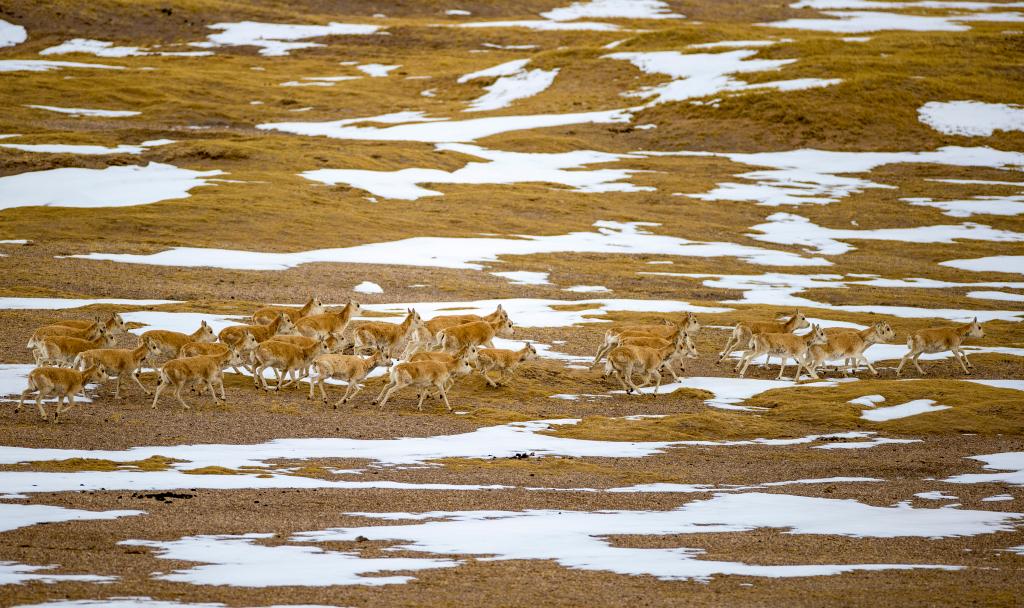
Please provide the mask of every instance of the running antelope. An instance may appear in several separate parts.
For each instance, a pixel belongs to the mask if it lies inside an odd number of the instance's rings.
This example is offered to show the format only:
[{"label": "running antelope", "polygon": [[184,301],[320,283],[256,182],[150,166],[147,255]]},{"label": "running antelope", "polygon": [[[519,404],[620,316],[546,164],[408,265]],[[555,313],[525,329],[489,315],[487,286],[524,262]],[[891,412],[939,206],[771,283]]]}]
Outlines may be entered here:
[{"label": "running antelope", "polygon": [[752,335],[748,345],[749,349],[742,359],[742,367],[740,371],[740,377],[744,377],[747,368],[753,359],[762,355],[779,355],[781,359],[778,379],[782,379],[787,359],[792,358],[795,362],[797,367],[794,377],[794,381],[799,379],[801,369],[805,369],[812,378],[817,379],[818,377],[814,369],[808,366],[807,352],[813,346],[827,344],[827,338],[819,325],[813,325],[808,335],[800,336],[790,333],[762,333]]},{"label": "running antelope", "polygon": [[434,361],[403,362],[395,365],[391,369],[388,383],[374,402],[379,403],[381,410],[395,391],[408,386],[413,386],[424,389],[420,392],[417,407],[421,412],[423,401],[430,390],[435,390],[440,394],[448,410],[453,411],[447,396],[446,384],[453,375],[464,375],[470,373],[472,369],[466,359],[454,359],[449,363]]},{"label": "running antelope", "polygon": [[317,315],[325,312],[325,308],[319,298],[312,297],[301,307],[270,306],[260,309],[252,315],[253,322],[257,324],[268,324],[272,322],[280,315],[287,315],[293,323],[304,317],[308,316]]},{"label": "running antelope", "polygon": [[679,354],[688,338],[684,332],[676,332],[677,339],[661,348],[628,345],[615,347],[608,352],[603,375],[616,375],[628,395],[640,389],[633,380],[633,373],[639,373],[644,374],[643,385],[649,385],[653,376],[656,380],[655,389],[651,396],[656,395],[662,380],[661,370],[666,369]]},{"label": "running antelope", "polygon": [[439,331],[436,337],[435,346],[449,352],[455,352],[462,348],[470,346],[486,346],[493,349],[493,338],[498,337],[507,339],[513,337],[513,327],[511,321],[506,317],[488,321],[475,321],[446,328]]},{"label": "running antelope", "polygon": [[[520,350],[516,351],[505,349],[497,349],[487,348],[479,350],[479,371],[490,386],[497,387],[504,381],[507,375],[513,374],[518,366],[524,362],[537,359],[538,355],[532,344],[527,343]],[[499,372],[497,381],[492,380],[487,374],[492,371]]]},{"label": "running antelope", "polygon": [[220,354],[228,350],[233,350],[241,357],[255,349],[259,344],[251,334],[246,334],[240,343],[233,346],[223,343],[191,342],[183,346],[179,352],[179,358],[207,355]]},{"label": "running antelope", "polygon": [[827,342],[823,344],[810,346],[806,354],[807,363],[805,367],[814,370],[820,369],[825,362],[843,360],[843,375],[849,375],[851,364],[856,371],[862,361],[874,375],[879,375],[863,353],[872,345],[887,342],[895,337],[895,333],[887,322],[878,322],[863,330],[825,331]]},{"label": "running antelope", "polygon": [[922,375],[927,375],[919,364],[918,360],[921,355],[951,351],[956,359],[963,369],[965,374],[970,374],[973,367],[960,347],[967,337],[978,338],[984,337],[984,330],[975,317],[970,323],[953,327],[941,327],[924,329],[912,333],[908,338],[907,344],[909,349],[908,353],[902,358],[896,372],[897,376],[901,375],[902,368],[908,360],[912,361],[918,372]]},{"label": "running antelope", "polygon": [[269,389],[263,375],[264,370],[270,368],[274,370],[277,381],[276,390],[280,391],[284,386],[285,378],[290,375],[292,379],[288,385],[299,382],[300,373],[309,368],[313,360],[327,351],[326,338],[319,338],[312,344],[304,347],[272,339],[261,342],[253,353],[256,365],[253,373],[256,386],[268,391]]},{"label": "running antelope", "polygon": [[43,340],[50,337],[62,336],[88,340],[95,340],[106,330],[104,325],[100,324],[95,324],[86,328],[79,328],[61,325],[50,325],[41,327],[35,330],[30,339],[25,346],[30,349],[37,350]]},{"label": "running antelope", "polygon": [[453,315],[445,315],[437,316],[425,322],[418,332],[415,342],[411,340],[404,354],[408,356],[420,351],[429,349],[429,345],[435,341],[438,332],[449,327],[477,321],[485,321],[492,322],[502,319],[508,319],[508,314],[499,303],[495,310],[487,315],[481,316],[473,314]]},{"label": "running antelope", "polygon": [[216,337],[210,325],[204,320],[196,331],[189,334],[167,330],[151,330],[144,332],[141,336],[143,342],[153,345],[165,356],[171,358],[177,357],[182,347],[191,342],[204,342],[211,343],[216,341]]},{"label": "running antelope", "polygon": [[96,366],[101,366],[109,377],[116,376],[116,381],[114,398],[119,400],[119,394],[123,377],[128,376],[141,388],[146,395],[152,394],[139,380],[139,369],[149,356],[157,357],[161,353],[145,342],[141,342],[135,349],[93,349],[84,351],[78,354],[73,363],[73,367],[77,369],[85,369]]},{"label": "running antelope", "polygon": [[329,354],[320,355],[313,360],[313,365],[315,376],[310,375],[310,386],[309,399],[313,398],[315,387],[319,387],[324,403],[328,402],[324,386],[325,380],[333,378],[343,380],[348,383],[343,397],[335,405],[335,410],[339,404],[345,404],[363,388],[359,383],[378,366],[388,366],[391,360],[380,351],[376,351],[365,358],[355,355]]},{"label": "running antelope", "polygon": [[[27,396],[36,390],[36,405],[43,420],[48,418],[42,404],[43,397],[53,394],[56,398],[57,403],[52,422],[57,423],[60,414],[65,412],[75,405],[75,395],[81,392],[84,398],[84,387],[91,382],[102,382],[108,378],[102,365],[93,365],[81,371],[69,368],[41,367],[33,369],[28,376],[28,386],[21,394],[18,405],[15,409],[15,414],[19,413]],[[62,406],[66,400],[66,406]]]},{"label": "running antelope", "polygon": [[[809,323],[803,313],[798,309],[784,322],[738,322],[734,328],[725,346],[718,359],[719,364],[735,350],[743,350],[740,346],[749,344],[752,336],[760,334],[771,334],[786,333],[791,334],[795,331],[809,327]],[[739,369],[740,363],[738,362],[735,369]]]},{"label": "running antelope", "polygon": [[199,385],[201,393],[204,387],[209,389],[216,404],[217,398],[214,382],[220,387],[220,401],[226,403],[225,392],[223,381],[223,367],[228,366],[236,366],[241,364],[238,354],[229,349],[221,353],[189,357],[170,360],[161,368],[152,406],[155,409],[162,392],[170,386],[174,386],[174,396],[185,409],[191,409],[183,400],[181,394],[182,389],[187,386]]},{"label": "running antelope", "polygon": [[[446,364],[449,364],[457,360],[462,359],[469,363],[471,368],[470,371],[479,365],[479,347],[475,346],[469,346],[461,349],[454,354],[443,351],[424,351],[415,353],[407,360],[411,362],[424,361],[434,361]],[[466,374],[455,373],[450,376],[445,388],[449,392],[457,378]],[[438,393],[434,393],[435,398],[440,398]]]},{"label": "running antelope", "polygon": [[43,362],[60,367],[71,367],[74,359],[80,353],[87,350],[111,347],[114,343],[113,337],[100,327],[97,339],[91,340],[62,336],[52,336],[43,338],[37,347],[37,361]]},{"label": "running antelope", "polygon": [[105,321],[96,321],[84,319],[68,319],[56,321],[47,326],[50,327],[61,326],[78,329],[93,329],[98,326],[102,326],[109,334],[115,335],[127,333],[127,329],[124,321],[120,314],[112,313]]},{"label": "running antelope", "polygon": [[360,304],[350,300],[340,312],[326,312],[301,318],[295,323],[300,334],[312,338],[326,337],[330,335],[341,337],[353,316],[359,314],[361,310]]},{"label": "running antelope", "polygon": [[408,309],[405,319],[399,324],[380,322],[368,322],[362,324],[354,330],[354,349],[356,353],[371,352],[375,349],[383,352],[388,358],[392,357],[396,348],[402,341],[410,339],[418,333],[423,324],[421,317],[414,309]]},{"label": "running antelope", "polygon": [[[245,336],[251,336],[256,345],[279,335],[294,335],[298,331],[295,325],[287,315],[279,314],[269,324],[243,325],[237,325],[226,327],[219,333],[218,338],[221,342],[239,351],[243,365],[252,373],[254,369],[253,354],[256,347],[244,348]],[[236,366],[232,368],[235,373],[241,373]]]}]

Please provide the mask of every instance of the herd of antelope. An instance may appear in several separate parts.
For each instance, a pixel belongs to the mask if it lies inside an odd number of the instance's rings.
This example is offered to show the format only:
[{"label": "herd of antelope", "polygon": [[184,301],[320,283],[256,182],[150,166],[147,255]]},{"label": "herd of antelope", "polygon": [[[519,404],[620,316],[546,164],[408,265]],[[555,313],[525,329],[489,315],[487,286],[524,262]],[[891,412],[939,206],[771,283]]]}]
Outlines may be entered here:
[{"label": "herd of antelope", "polygon": [[[307,379],[312,400],[317,388],[324,403],[329,402],[324,383],[331,378],[348,384],[334,407],[350,402],[363,388],[361,384],[376,367],[388,368],[387,382],[372,403],[383,408],[395,392],[409,386],[418,390],[418,410],[427,396],[439,398],[451,412],[448,393],[457,379],[477,371],[491,387],[499,387],[522,363],[537,358],[537,352],[529,342],[520,350],[495,349],[493,339],[513,337],[513,323],[501,305],[488,315],[441,315],[425,321],[411,308],[401,323],[351,320],[362,310],[355,300],[331,312],[315,297],[301,307],[266,307],[253,314],[249,324],[231,325],[216,333],[205,321],[191,334],[159,329],[145,331],[136,348],[113,348],[115,335],[128,333],[121,315],[113,314],[103,321],[65,320],[36,329],[28,343],[36,362],[15,412],[34,391],[40,416],[47,420],[42,398],[56,396],[54,422],[75,403],[75,398],[90,383],[116,379],[114,397],[119,400],[122,379],[128,377],[148,395],[153,394],[152,408],[156,408],[162,393],[170,389],[183,408],[190,409],[182,396],[183,389],[209,391],[215,402],[226,402],[222,373],[227,367],[240,374],[243,367],[259,389],[279,391]],[[739,322],[732,330],[717,362],[721,363],[734,352],[742,352],[735,367],[742,378],[754,358],[780,356],[780,380],[790,359],[796,364],[795,381],[804,370],[813,380],[826,363],[833,362],[847,375],[863,365],[878,375],[864,353],[871,345],[892,341],[896,332],[884,321],[862,330],[839,328],[821,329],[797,310],[782,322]],[[682,322],[625,326],[607,331],[590,369],[604,361],[604,377],[615,376],[628,394],[653,384],[656,395],[665,371],[677,380],[685,370],[686,359],[698,357],[692,338],[701,328],[694,314],[688,312]],[[925,353],[951,352],[966,374],[973,367],[960,347],[967,338],[985,336],[976,318],[966,325],[923,329],[908,335],[908,350],[895,371],[898,376],[908,360],[924,375],[917,359]],[[163,361],[153,393],[139,379],[144,363]],[[277,383],[270,388],[264,375],[271,369]],[[809,328],[802,336],[794,332]]]}]

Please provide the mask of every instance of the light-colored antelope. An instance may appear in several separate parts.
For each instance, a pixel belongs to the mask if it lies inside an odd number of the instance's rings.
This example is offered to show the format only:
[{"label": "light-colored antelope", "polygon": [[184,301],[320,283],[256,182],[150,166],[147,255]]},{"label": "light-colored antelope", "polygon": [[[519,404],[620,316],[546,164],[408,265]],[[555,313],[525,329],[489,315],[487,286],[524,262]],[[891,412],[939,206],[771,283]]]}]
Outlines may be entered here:
[{"label": "light-colored antelope", "polygon": [[326,311],[320,299],[316,297],[312,297],[301,307],[270,306],[260,309],[252,315],[253,322],[257,324],[268,324],[272,322],[280,315],[287,315],[292,322],[296,322],[303,317],[320,314]]},{"label": "light-colored antelope", "polygon": [[446,328],[438,331],[435,341],[435,346],[448,352],[454,352],[469,346],[485,346],[493,349],[493,339],[497,337],[509,339],[513,337],[513,327],[511,321],[506,317],[490,321],[476,321]]},{"label": "light-colored antelope", "polygon": [[61,326],[79,329],[93,329],[101,325],[106,331],[112,335],[127,334],[127,329],[124,321],[120,314],[116,313],[111,313],[111,315],[102,321],[96,321],[85,319],[67,319],[56,321],[48,325],[48,327]]},{"label": "light-colored antelope", "polygon": [[422,403],[430,390],[436,390],[441,396],[448,410],[453,411],[447,396],[446,384],[453,375],[464,375],[470,373],[472,369],[466,359],[454,359],[449,363],[430,361],[402,362],[393,366],[390,372],[389,381],[373,404],[379,404],[382,409],[392,394],[397,390],[410,386],[421,388],[417,405],[418,410],[422,411]]},{"label": "light-colored antelope", "polygon": [[238,354],[229,349],[219,354],[203,355],[170,360],[161,368],[152,406],[155,409],[162,392],[170,386],[174,386],[174,396],[185,409],[191,409],[183,400],[181,394],[182,389],[187,386],[199,385],[201,393],[203,388],[208,388],[216,404],[217,398],[214,382],[220,389],[220,400],[226,403],[225,392],[223,381],[223,370],[225,366],[233,366],[241,364]]},{"label": "light-colored antelope", "polygon": [[[423,351],[415,353],[409,357],[408,361],[412,362],[421,361],[433,361],[445,364],[451,364],[457,360],[461,359],[466,361],[470,366],[470,371],[479,365],[479,347],[475,346],[465,347],[453,354],[443,351]],[[449,378],[445,387],[445,391],[450,391],[456,380],[464,374],[457,373],[453,373]],[[439,399],[439,394],[435,392],[433,396]]]},{"label": "light-colored antelope", "polygon": [[440,315],[424,322],[414,340],[410,340],[403,356],[407,357],[417,352],[428,350],[435,341],[438,332],[449,327],[477,321],[485,321],[492,322],[502,319],[509,319],[507,312],[499,303],[494,311],[483,316],[473,314],[451,315]]},{"label": "light-colored antelope", "polygon": [[[811,326],[804,314],[798,309],[784,322],[738,322],[734,328],[723,350],[718,357],[718,363],[722,363],[734,350],[742,350],[744,345],[748,345],[752,336],[760,334],[775,333],[791,333]],[[739,369],[741,363],[737,362],[735,369]]]},{"label": "light-colored antelope", "polygon": [[320,355],[313,360],[314,375],[310,376],[310,386],[309,399],[313,398],[314,388],[318,386],[324,403],[328,401],[324,386],[325,380],[332,378],[347,381],[346,391],[343,396],[335,405],[345,404],[363,388],[359,383],[378,366],[387,366],[391,360],[380,351],[376,351],[365,358],[355,355],[329,354]]},{"label": "light-colored antelope", "polygon": [[116,382],[114,398],[118,400],[123,376],[128,376],[148,395],[152,394],[141,382],[138,377],[140,366],[151,356],[159,356],[161,352],[145,342],[141,342],[135,349],[93,349],[84,351],[78,354],[73,363],[73,367],[77,369],[85,369],[96,366],[101,366],[109,377],[116,377]]},{"label": "light-colored antelope", "polygon": [[661,324],[639,324],[629,325],[607,330],[602,344],[595,356],[591,369],[599,365],[602,359],[614,348],[622,343],[621,338],[639,338],[654,337],[672,341],[679,330],[693,336],[700,330],[700,324],[696,317],[693,313],[687,313],[682,323],[678,324],[667,321]]},{"label": "light-colored antelope", "polygon": [[246,334],[242,341],[236,345],[232,346],[221,342],[216,343],[200,342],[191,342],[183,346],[179,352],[179,358],[207,355],[220,354],[227,350],[233,350],[238,354],[240,358],[244,358],[247,354],[256,348],[259,344],[251,334]]},{"label": "light-colored antelope", "polygon": [[177,357],[182,347],[191,342],[204,342],[211,343],[216,341],[216,337],[210,325],[204,320],[196,331],[189,334],[167,330],[151,330],[144,332],[141,336],[142,341],[154,346],[165,356],[171,358]]},{"label": "light-colored antelope", "polygon": [[99,337],[93,340],[88,340],[63,336],[50,336],[42,339],[37,348],[37,360],[60,367],[71,367],[76,356],[83,351],[94,349],[112,347],[115,339],[101,327],[99,331]]},{"label": "light-colored antelope", "polygon": [[233,347],[239,347],[247,335],[252,336],[257,343],[261,343],[277,335],[295,335],[297,331],[296,326],[287,315],[279,315],[268,324],[255,324],[235,325],[226,327],[219,332],[218,339],[223,343]]},{"label": "light-colored antelope", "polygon": [[423,323],[421,318],[414,309],[408,309],[405,319],[399,324],[380,322],[367,322],[362,324],[354,330],[354,350],[358,353],[371,352],[375,349],[381,351],[389,358],[393,357],[395,350],[402,341],[410,339],[418,333]]},{"label": "light-colored antelope", "polygon": [[27,348],[37,350],[43,339],[51,337],[59,336],[76,338],[86,340],[95,340],[105,331],[105,327],[101,324],[95,324],[87,328],[79,328],[61,325],[50,325],[41,327],[35,330],[26,345]]},{"label": "light-colored antelope", "polygon": [[629,345],[615,347],[608,352],[603,375],[616,375],[625,390],[629,394],[640,389],[632,378],[635,373],[640,373],[645,376],[642,382],[645,387],[651,383],[652,377],[656,380],[655,389],[651,396],[656,395],[662,380],[661,370],[666,369],[679,354],[688,338],[684,332],[678,332],[676,340],[660,348]]},{"label": "light-colored antelope", "polygon": [[[19,413],[23,405],[25,398],[35,391],[36,395],[36,405],[43,420],[48,418],[41,401],[45,396],[56,395],[57,402],[52,422],[57,423],[60,415],[75,405],[75,395],[81,392],[84,398],[84,389],[87,384],[94,381],[101,382],[107,379],[105,371],[101,365],[95,365],[80,371],[68,368],[40,367],[32,370],[28,376],[28,386],[21,394],[15,413]],[[66,400],[66,405],[62,406]]]},{"label": "light-colored antelope", "polygon": [[800,336],[790,333],[764,333],[752,335],[748,345],[749,349],[742,359],[742,367],[740,371],[740,377],[744,377],[747,368],[753,359],[762,355],[779,355],[781,360],[779,374],[777,378],[781,380],[787,363],[787,359],[792,358],[795,362],[797,367],[793,380],[799,380],[800,370],[805,369],[812,378],[817,379],[817,375],[813,368],[809,367],[806,356],[808,349],[813,346],[826,344],[827,338],[819,325],[813,325],[808,335]]},{"label": "light-colored antelope", "polygon": [[[497,387],[509,376],[513,374],[518,366],[527,361],[538,359],[537,353],[532,344],[528,343],[518,350],[484,348],[479,350],[479,371],[490,386]],[[491,379],[488,373],[496,370],[498,374],[497,381]]]},{"label": "light-colored antelope", "polygon": [[902,369],[907,361],[911,360],[918,372],[922,375],[926,374],[919,364],[918,360],[921,355],[951,351],[963,369],[965,374],[970,374],[973,367],[966,355],[961,349],[961,345],[968,337],[975,338],[981,338],[985,335],[982,327],[978,322],[976,317],[969,323],[953,327],[941,327],[924,329],[912,333],[908,338],[907,344],[909,351],[901,360],[896,372],[897,376],[901,375]]},{"label": "light-colored antelope", "polygon": [[304,347],[271,339],[260,343],[253,353],[255,362],[254,381],[257,387],[269,390],[263,375],[264,370],[270,368],[274,370],[277,381],[276,390],[282,390],[286,376],[293,376],[289,384],[297,383],[300,378],[300,373],[310,367],[313,360],[327,350],[326,338],[319,338],[311,345]]},{"label": "light-colored antelope", "polygon": [[361,305],[353,300],[347,303],[340,312],[326,312],[301,318],[296,322],[296,326],[301,335],[314,338],[326,337],[330,335],[341,337],[353,316],[361,313]]},{"label": "light-colored antelope", "polygon": [[806,352],[807,363],[806,368],[816,370],[822,367],[825,362],[843,360],[843,375],[849,375],[851,363],[855,370],[863,362],[874,375],[878,374],[864,354],[871,345],[890,341],[895,337],[895,333],[887,322],[878,322],[863,330],[854,330],[843,328],[843,331],[824,331],[827,341],[823,344],[811,346]]}]

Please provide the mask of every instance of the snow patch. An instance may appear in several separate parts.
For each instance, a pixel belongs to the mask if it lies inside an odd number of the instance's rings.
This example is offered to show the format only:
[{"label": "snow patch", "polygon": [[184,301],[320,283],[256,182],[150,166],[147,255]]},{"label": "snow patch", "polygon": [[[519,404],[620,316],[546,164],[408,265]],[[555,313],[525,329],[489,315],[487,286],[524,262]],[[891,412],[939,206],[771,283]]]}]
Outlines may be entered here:
[{"label": "snow patch", "polygon": [[898,405],[867,410],[861,412],[861,418],[874,422],[883,422],[928,413],[951,409],[951,406],[937,405],[934,400],[926,399],[919,399]]},{"label": "snow patch", "polygon": [[950,102],[928,102],[917,110],[921,122],[936,130],[949,135],[974,136],[991,136],[994,131],[1024,131],[1024,106],[972,101],[954,101]]}]

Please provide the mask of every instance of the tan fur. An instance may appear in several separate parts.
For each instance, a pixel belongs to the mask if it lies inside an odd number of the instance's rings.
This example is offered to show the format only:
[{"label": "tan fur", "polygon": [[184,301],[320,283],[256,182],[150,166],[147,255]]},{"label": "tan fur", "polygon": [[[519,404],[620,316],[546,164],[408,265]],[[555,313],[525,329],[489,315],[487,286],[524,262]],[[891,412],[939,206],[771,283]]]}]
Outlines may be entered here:
[{"label": "tan fur", "polygon": [[500,318],[493,321],[476,321],[446,328],[438,332],[434,345],[448,352],[455,352],[462,348],[470,346],[482,346],[493,347],[493,338],[498,337],[509,339],[513,336],[513,328],[510,320],[506,318]]},{"label": "tan fur", "polygon": [[85,340],[77,338],[62,336],[52,336],[44,338],[37,348],[37,360],[61,367],[70,367],[75,357],[80,353],[87,350],[111,347],[114,343],[113,337],[101,328],[99,337],[93,340]]},{"label": "tan fur", "polygon": [[99,324],[94,324],[93,326],[85,328],[79,328],[61,325],[49,325],[38,328],[32,335],[26,346],[31,349],[37,349],[41,343],[46,338],[59,336],[75,338],[86,340],[95,340],[105,331],[103,325]]},{"label": "tan fur", "polygon": [[633,379],[633,375],[638,372],[644,375],[643,385],[650,385],[652,378],[656,380],[655,389],[651,396],[656,396],[662,380],[661,370],[666,369],[685,347],[688,337],[685,332],[676,330],[675,340],[660,348],[630,345],[618,346],[608,352],[605,367],[604,376],[615,375],[618,379],[628,394],[640,389]]},{"label": "tan fur", "polygon": [[[629,344],[663,349],[664,345],[651,340],[658,339],[671,342],[675,340],[678,333],[682,331],[689,336],[699,330],[700,325],[693,313],[688,313],[682,325],[671,323],[659,325],[635,325],[609,330],[605,334],[604,340],[591,365],[591,369],[597,367],[605,356],[615,347]],[[692,356],[696,356],[696,351],[692,347],[692,340],[690,344],[692,352]]]},{"label": "tan fur", "polygon": [[381,351],[389,358],[393,357],[395,350],[401,342],[410,339],[417,334],[423,323],[417,312],[413,309],[409,309],[404,320],[399,324],[380,322],[367,322],[356,328],[354,332],[354,348],[357,353],[371,352],[375,349]]},{"label": "tan fur", "polygon": [[51,394],[56,396],[57,403],[52,422],[57,423],[60,415],[75,405],[75,395],[81,392],[84,398],[84,386],[90,382],[97,381],[101,382],[107,379],[105,371],[101,365],[95,365],[80,371],[68,368],[40,367],[32,370],[28,376],[28,386],[21,394],[15,413],[19,413],[27,396],[33,392],[37,392],[36,399],[36,406],[43,421],[48,418],[42,404],[42,399]]},{"label": "tan fur", "polygon": [[138,379],[138,370],[146,359],[151,356],[160,356],[159,350],[155,350],[145,342],[141,342],[135,349],[94,349],[83,351],[76,356],[73,364],[73,368],[84,369],[100,365],[110,377],[116,376],[116,382],[114,398],[118,400],[122,378],[127,375],[141,388],[146,395],[152,394]]},{"label": "tan fur", "polygon": [[243,341],[246,335],[252,336],[258,344],[277,335],[293,335],[297,333],[296,326],[287,315],[279,315],[268,324],[244,325],[237,325],[226,327],[218,334],[218,339],[229,346],[238,347]]},{"label": "tan fur", "polygon": [[[378,398],[374,400],[374,404],[379,403],[381,410],[395,391],[408,386],[436,390],[441,396],[448,410],[453,411],[447,396],[446,384],[452,376],[458,374],[464,375],[470,373],[471,368],[465,359],[453,359],[449,364],[436,361],[420,361],[399,363],[391,368],[388,384],[384,388]],[[428,393],[427,389],[420,392],[417,408],[422,412],[422,403]]]},{"label": "tan fur", "polygon": [[300,334],[312,338],[326,337],[332,335],[340,338],[343,334],[351,319],[361,311],[361,306],[356,301],[351,301],[339,312],[326,312],[305,317],[296,322],[296,326]]},{"label": "tan fur", "polygon": [[851,360],[856,366],[863,362],[873,374],[877,376],[877,372],[868,360],[863,353],[872,345],[887,342],[895,337],[895,333],[887,322],[878,322],[863,330],[854,330],[843,328],[845,331],[824,331],[827,341],[823,344],[811,346],[806,353],[807,363],[806,368],[817,370],[827,361],[844,360],[843,370],[844,375],[848,375]]},{"label": "tan fur", "polygon": [[161,368],[152,406],[154,410],[162,392],[172,385],[175,389],[174,394],[179,403],[186,409],[191,409],[183,400],[181,394],[182,389],[188,386],[199,385],[200,389],[208,388],[216,404],[217,398],[214,382],[220,389],[220,401],[226,402],[223,380],[223,367],[242,364],[237,355],[232,349],[219,354],[203,355],[170,360]]},{"label": "tan fur", "polygon": [[295,384],[300,378],[299,372],[304,371],[310,366],[315,357],[322,354],[327,350],[326,339],[320,338],[310,345],[304,347],[272,339],[260,343],[253,353],[255,362],[254,381],[258,387],[269,390],[263,375],[263,371],[268,368],[274,369],[277,380],[276,390],[282,390],[286,376],[293,375],[292,379],[287,385]]},{"label": "tan fur", "polygon": [[907,342],[909,351],[901,360],[896,372],[900,376],[906,361],[911,360],[919,373],[925,375],[918,361],[921,354],[951,351],[957,361],[961,366],[965,374],[970,374],[973,367],[966,355],[961,349],[961,345],[968,337],[979,338],[984,337],[984,330],[975,317],[970,323],[953,327],[939,327],[920,330],[910,335]]},{"label": "tan fur", "polygon": [[200,326],[195,332],[188,334],[166,330],[152,330],[144,332],[141,337],[144,342],[154,345],[165,356],[171,358],[177,357],[182,347],[190,342],[204,342],[211,343],[217,340],[211,327],[203,320]]},{"label": "tan fur", "polygon": [[68,319],[56,321],[47,326],[61,326],[78,329],[94,329],[97,327],[102,327],[110,334],[114,336],[127,333],[127,329],[124,321],[120,314],[112,313],[104,321],[97,321],[86,319]]},{"label": "tan fur", "polygon": [[508,319],[507,313],[499,303],[495,311],[487,315],[481,316],[472,314],[454,315],[447,315],[437,316],[425,322],[424,329],[429,333],[429,337],[433,338],[440,331],[449,327],[477,321],[484,321],[493,322],[502,319]]},{"label": "tan fur", "polygon": [[740,377],[744,377],[747,368],[753,359],[761,355],[780,355],[781,359],[779,375],[776,379],[782,379],[786,364],[787,358],[793,358],[797,366],[794,376],[794,381],[799,379],[801,369],[805,369],[812,378],[817,379],[818,377],[815,371],[807,365],[806,355],[809,348],[813,346],[826,344],[827,338],[819,325],[812,325],[811,332],[804,336],[800,336],[790,333],[764,333],[751,335],[749,349],[742,360],[742,367],[740,371]]},{"label": "tan fur", "polygon": [[331,378],[343,380],[347,382],[346,390],[342,398],[333,407],[346,403],[358,393],[362,388],[359,383],[374,369],[378,366],[390,364],[390,360],[381,351],[376,351],[365,358],[354,355],[326,354],[316,357],[313,361],[313,367],[315,376],[311,376],[310,384],[309,399],[313,398],[315,387],[319,387],[324,403],[328,401],[324,386],[324,381]]},{"label": "tan fur", "polygon": [[[497,349],[485,348],[479,350],[479,371],[491,387],[498,387],[509,376],[513,374],[518,366],[524,362],[537,359],[537,353],[532,344],[527,343],[519,350]],[[497,381],[491,379],[487,373],[495,370],[498,374]]]},{"label": "tan fur", "polygon": [[273,306],[260,309],[252,315],[253,322],[257,324],[268,324],[272,322],[280,315],[287,315],[292,322],[296,322],[303,317],[320,314],[326,311],[319,298],[313,296],[301,307],[297,307]]},{"label": "tan fur", "polygon": [[[735,350],[742,350],[749,343],[752,336],[760,334],[775,333],[792,333],[810,325],[803,313],[798,309],[784,322],[739,322],[734,328],[725,346],[718,359],[719,364]],[[739,369],[740,363],[737,363],[736,369]]]}]

